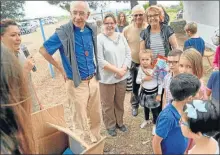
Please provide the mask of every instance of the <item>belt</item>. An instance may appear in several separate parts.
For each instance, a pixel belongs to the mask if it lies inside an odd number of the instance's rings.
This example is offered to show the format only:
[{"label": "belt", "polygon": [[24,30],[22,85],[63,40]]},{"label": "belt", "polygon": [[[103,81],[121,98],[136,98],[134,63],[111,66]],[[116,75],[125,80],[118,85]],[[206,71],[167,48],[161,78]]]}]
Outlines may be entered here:
[{"label": "belt", "polygon": [[96,73],[93,74],[83,79],[80,80],[84,81],[89,80],[93,78],[96,74]]}]

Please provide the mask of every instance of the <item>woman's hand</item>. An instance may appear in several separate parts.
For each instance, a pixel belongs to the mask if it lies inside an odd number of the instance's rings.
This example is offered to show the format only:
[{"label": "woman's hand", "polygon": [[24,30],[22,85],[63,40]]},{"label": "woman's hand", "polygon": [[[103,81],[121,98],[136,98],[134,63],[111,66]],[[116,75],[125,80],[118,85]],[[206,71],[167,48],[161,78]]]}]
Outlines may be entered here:
[{"label": "woman's hand", "polygon": [[35,64],[35,62],[32,56],[30,55],[29,55],[26,60],[24,64],[24,71],[28,73],[32,70]]},{"label": "woman's hand", "polygon": [[126,70],[123,68],[118,68],[116,74],[116,78],[120,79],[126,74],[127,70],[126,68]]}]

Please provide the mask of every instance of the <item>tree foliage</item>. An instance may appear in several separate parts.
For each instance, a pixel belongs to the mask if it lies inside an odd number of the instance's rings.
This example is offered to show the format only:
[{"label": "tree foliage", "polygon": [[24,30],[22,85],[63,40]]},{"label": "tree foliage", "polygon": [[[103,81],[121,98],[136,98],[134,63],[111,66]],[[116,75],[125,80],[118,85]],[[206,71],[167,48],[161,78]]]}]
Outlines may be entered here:
[{"label": "tree foliage", "polygon": [[143,5],[143,6],[145,10],[149,7],[150,7],[150,3],[148,1],[147,3]]},{"label": "tree foliage", "polygon": [[[122,0],[122,2],[130,2],[130,5],[131,9],[136,5],[138,4],[137,0],[126,0],[124,1]],[[121,0],[116,0],[116,2],[121,2]]]},{"label": "tree foliage", "polygon": [[[65,10],[70,11],[70,5],[71,1],[46,1],[50,4],[53,5],[57,5],[61,7],[61,8]],[[95,10],[100,7],[103,8],[106,6],[108,2],[104,1],[88,1],[88,3],[90,7],[91,8]]]},{"label": "tree foliage", "polygon": [[14,19],[22,19],[20,18],[24,17],[25,13],[24,15],[24,7],[25,1],[0,1],[1,7],[1,19],[9,18]]}]

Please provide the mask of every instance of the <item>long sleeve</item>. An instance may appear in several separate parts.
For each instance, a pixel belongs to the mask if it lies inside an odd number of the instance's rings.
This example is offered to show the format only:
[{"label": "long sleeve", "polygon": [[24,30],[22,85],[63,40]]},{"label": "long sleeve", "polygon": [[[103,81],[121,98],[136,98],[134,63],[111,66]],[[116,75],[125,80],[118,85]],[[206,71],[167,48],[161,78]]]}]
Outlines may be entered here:
[{"label": "long sleeve", "polygon": [[142,82],[142,78],[143,72],[140,66],[139,68],[137,76],[136,81],[137,84],[141,84]]},{"label": "long sleeve", "polygon": [[126,65],[129,69],[131,66],[131,51],[126,39],[125,38],[122,34],[121,36],[122,37],[125,47],[125,51],[126,53],[125,60],[123,65]]},{"label": "long sleeve", "polygon": [[214,68],[217,67],[219,67],[220,59],[220,46],[218,46],[216,50],[216,52],[213,60],[213,64]]},{"label": "long sleeve", "polygon": [[104,45],[103,47],[104,43],[102,41],[102,36],[101,35],[103,34],[99,34],[97,38],[97,46],[98,50],[97,54],[98,52],[97,57],[100,68],[102,68],[103,69],[107,64],[108,66],[109,62],[105,60],[104,55]]}]

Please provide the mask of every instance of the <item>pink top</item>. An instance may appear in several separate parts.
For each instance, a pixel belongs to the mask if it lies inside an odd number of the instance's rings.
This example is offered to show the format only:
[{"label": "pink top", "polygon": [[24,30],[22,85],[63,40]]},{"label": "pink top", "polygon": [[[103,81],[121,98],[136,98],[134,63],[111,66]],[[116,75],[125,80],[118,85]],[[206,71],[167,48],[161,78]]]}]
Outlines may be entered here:
[{"label": "pink top", "polygon": [[201,85],[200,89],[196,96],[198,99],[204,100],[208,100],[208,98],[206,90],[207,89],[206,85],[205,85],[203,80],[200,79]]},{"label": "pink top", "polygon": [[214,55],[213,65],[215,69],[216,67],[219,68],[220,67],[219,63],[220,65],[220,47],[219,45],[216,49],[215,56]]}]

